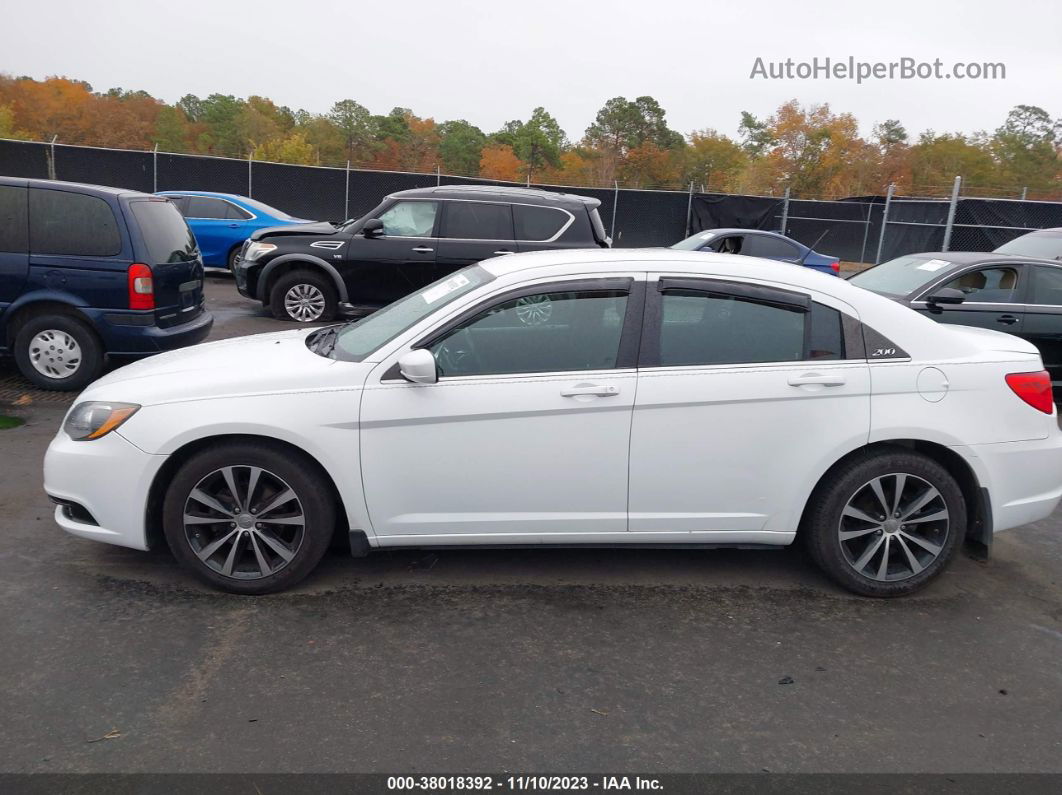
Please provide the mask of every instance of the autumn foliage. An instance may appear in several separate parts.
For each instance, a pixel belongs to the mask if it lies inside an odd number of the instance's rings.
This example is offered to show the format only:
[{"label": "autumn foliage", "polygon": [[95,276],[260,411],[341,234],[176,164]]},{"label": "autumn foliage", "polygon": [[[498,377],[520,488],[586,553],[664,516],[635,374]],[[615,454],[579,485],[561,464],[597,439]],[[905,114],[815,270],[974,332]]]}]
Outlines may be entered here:
[{"label": "autumn foliage", "polygon": [[343,165],[409,172],[440,172],[509,181],[564,185],[686,188],[692,183],[698,190],[776,195],[789,188],[794,196],[820,198],[883,193],[890,182],[906,194],[940,195],[949,189],[955,175],[963,175],[967,194],[1015,196],[1027,187],[1030,198],[1062,198],[1062,124],[1038,106],[1017,105],[993,133],[922,133],[913,141],[898,119],[881,122],[864,138],[853,115],[835,112],[826,104],[805,106],[792,99],[764,120],[742,111],[736,139],[707,128],[684,135],[667,127],[665,110],[651,97],[608,99],[580,139],[572,142],[545,108],[535,108],[526,120],[511,120],[489,135],[461,118],[440,123],[401,107],[377,116],[352,99],[337,101],[326,115],[279,106],[266,98],[214,94],[202,99],[190,94],[170,106],[144,92],[115,89],[100,93],[84,82],[57,76],[42,81],[0,75],[0,137],[119,148],[207,154],[301,164]]}]

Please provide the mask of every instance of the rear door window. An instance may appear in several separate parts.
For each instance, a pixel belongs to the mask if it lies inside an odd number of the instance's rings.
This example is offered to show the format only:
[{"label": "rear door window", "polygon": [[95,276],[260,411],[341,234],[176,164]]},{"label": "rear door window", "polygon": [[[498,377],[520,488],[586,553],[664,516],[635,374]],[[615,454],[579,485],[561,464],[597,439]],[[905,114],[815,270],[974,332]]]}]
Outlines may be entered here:
[{"label": "rear door window", "polygon": [[138,225],[146,247],[149,260],[152,265],[185,262],[195,260],[197,255],[197,248],[195,238],[184,219],[173,205],[164,201],[143,200],[131,202],[129,206]]},{"label": "rear door window", "polygon": [[1062,267],[1036,266],[1032,289],[1032,294],[1028,303],[1037,305],[1062,306]]},{"label": "rear door window", "polygon": [[765,235],[747,235],[741,253],[747,256],[751,256],[772,259],[795,260],[800,256],[798,247],[791,242]]},{"label": "rear door window", "polygon": [[30,190],[30,244],[32,253],[45,254],[92,256],[115,256],[121,252],[122,243],[117,221],[109,204],[99,197],[65,191],[34,188]]},{"label": "rear door window", "polygon": [[556,208],[525,205],[512,205],[516,239],[531,242],[547,242],[558,236],[567,225],[571,223],[572,217],[569,213]]},{"label": "rear door window", "polygon": [[451,201],[446,203],[446,208],[442,234],[442,238],[472,240],[509,241],[514,240],[512,209],[510,205],[467,201]]},{"label": "rear door window", "polygon": [[25,254],[28,250],[28,191],[25,187],[7,186],[0,186],[0,252]]},{"label": "rear door window", "polygon": [[231,204],[220,199],[209,197],[192,196],[188,198],[188,208],[185,213],[186,217],[197,219],[226,220],[231,218],[230,212]]}]

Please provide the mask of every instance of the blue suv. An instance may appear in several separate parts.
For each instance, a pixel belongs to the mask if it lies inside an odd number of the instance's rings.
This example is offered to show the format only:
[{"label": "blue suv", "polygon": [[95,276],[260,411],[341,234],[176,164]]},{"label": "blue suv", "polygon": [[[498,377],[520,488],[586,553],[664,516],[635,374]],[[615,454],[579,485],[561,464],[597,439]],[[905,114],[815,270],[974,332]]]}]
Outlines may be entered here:
[{"label": "blue suv", "polygon": [[32,382],[46,389],[78,390],[97,378],[102,372],[107,354],[138,357],[197,343],[208,335],[214,319],[203,306],[203,266],[193,235],[172,202],[155,196],[114,188],[50,181],[0,177],[0,353],[13,353],[20,371]]},{"label": "blue suv", "polygon": [[165,191],[158,194],[171,200],[185,218],[194,233],[206,266],[224,268],[233,271],[235,258],[243,244],[255,231],[266,228],[311,223],[305,219],[295,218],[282,211],[258,201],[239,195],[212,192],[190,191]]}]

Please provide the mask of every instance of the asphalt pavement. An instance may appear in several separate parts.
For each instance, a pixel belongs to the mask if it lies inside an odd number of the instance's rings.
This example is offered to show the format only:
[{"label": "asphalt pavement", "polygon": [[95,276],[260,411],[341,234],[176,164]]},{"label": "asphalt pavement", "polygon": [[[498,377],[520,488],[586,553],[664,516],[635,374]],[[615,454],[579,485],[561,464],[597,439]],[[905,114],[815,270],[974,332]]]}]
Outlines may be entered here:
[{"label": "asphalt pavement", "polygon": [[[41,486],[41,460],[67,403],[19,386],[8,364],[0,375],[16,394],[0,411],[26,420],[0,436],[0,772],[701,772],[1062,772],[1062,511],[1038,524],[1000,534],[988,563],[962,556],[935,584],[911,598],[885,602],[856,597],[828,583],[799,551],[567,550],[384,552],[358,561],[335,551],[299,589],[268,597],[238,597],[209,591],[186,576],[166,553],[141,553],[77,539],[59,531]],[[215,275],[206,288],[217,338],[283,327]]]}]

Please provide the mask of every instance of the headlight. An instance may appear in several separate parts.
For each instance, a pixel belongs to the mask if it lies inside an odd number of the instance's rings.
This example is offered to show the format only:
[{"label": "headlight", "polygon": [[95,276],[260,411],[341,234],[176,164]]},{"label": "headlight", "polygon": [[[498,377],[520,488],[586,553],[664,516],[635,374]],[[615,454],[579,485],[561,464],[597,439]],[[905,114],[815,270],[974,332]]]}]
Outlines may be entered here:
[{"label": "headlight", "polygon": [[84,402],[75,406],[64,421],[63,430],[75,441],[95,440],[104,436],[121,425],[141,407],[137,404],[102,402]]},{"label": "headlight", "polygon": [[278,247],[274,244],[256,241],[249,243],[243,258],[246,261],[253,261],[264,254],[273,251]]}]

